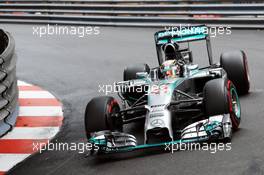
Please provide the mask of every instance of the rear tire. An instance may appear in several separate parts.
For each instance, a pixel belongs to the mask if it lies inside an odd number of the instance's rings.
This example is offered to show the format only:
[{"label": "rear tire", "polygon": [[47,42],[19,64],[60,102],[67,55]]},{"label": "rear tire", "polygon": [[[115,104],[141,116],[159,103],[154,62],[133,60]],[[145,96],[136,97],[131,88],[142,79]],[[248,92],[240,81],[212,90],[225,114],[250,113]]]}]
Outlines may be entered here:
[{"label": "rear tire", "polygon": [[115,113],[119,112],[120,108],[117,102],[113,97],[106,96],[102,96],[100,97],[96,97],[94,98],[87,104],[85,112],[85,125],[86,133],[88,140],[91,136],[91,133],[105,130],[109,130],[113,131],[115,130],[119,131],[122,131],[122,127],[121,118],[116,118],[112,116]]},{"label": "rear tire", "polygon": [[227,52],[222,54],[220,59],[220,63],[221,65],[227,73],[229,79],[233,82],[239,93],[240,94],[246,94],[249,92],[250,86],[250,81],[248,65],[246,54],[242,51],[234,51],[230,52]]}]

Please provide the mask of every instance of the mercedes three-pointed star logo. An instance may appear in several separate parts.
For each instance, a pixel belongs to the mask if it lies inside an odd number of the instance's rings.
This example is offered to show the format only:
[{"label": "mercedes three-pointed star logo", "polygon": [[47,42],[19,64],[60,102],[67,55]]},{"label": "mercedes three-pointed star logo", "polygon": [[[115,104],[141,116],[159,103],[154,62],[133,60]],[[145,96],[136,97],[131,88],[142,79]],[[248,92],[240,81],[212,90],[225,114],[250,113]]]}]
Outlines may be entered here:
[{"label": "mercedes three-pointed star logo", "polygon": [[151,125],[156,127],[160,127],[164,126],[164,121],[160,119],[156,119],[152,121],[151,124]]}]

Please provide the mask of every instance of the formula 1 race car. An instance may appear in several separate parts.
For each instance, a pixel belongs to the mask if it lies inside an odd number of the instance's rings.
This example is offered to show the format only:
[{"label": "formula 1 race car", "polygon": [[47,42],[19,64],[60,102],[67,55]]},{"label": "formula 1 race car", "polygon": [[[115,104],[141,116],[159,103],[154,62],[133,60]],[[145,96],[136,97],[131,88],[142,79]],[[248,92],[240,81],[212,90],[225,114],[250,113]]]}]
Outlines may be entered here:
[{"label": "formula 1 race car", "polygon": [[[234,51],[223,53],[220,58],[220,63],[213,63],[211,46],[209,36],[205,31],[208,26],[193,26],[176,31],[172,30],[168,30],[160,31],[155,33],[155,40],[158,57],[159,66],[151,69],[145,64],[130,65],[123,72],[124,81],[117,83],[118,94],[122,102],[122,110],[115,98],[108,96],[102,96],[93,98],[87,105],[85,113],[85,122],[86,134],[89,142],[93,144],[94,148],[90,153],[113,153],[130,151],[155,147],[162,147],[166,144],[188,143],[199,142],[212,141],[230,142],[233,131],[238,129],[241,118],[241,108],[239,100],[239,95],[249,93],[250,81],[246,54],[242,51]],[[198,65],[193,63],[193,56],[188,43],[192,43],[202,40],[206,41],[207,50],[209,61],[209,66],[199,68]],[[144,133],[142,133],[141,141],[130,133],[123,132],[123,126],[133,122],[144,122]],[[188,47],[182,48],[182,45],[187,43]]]}]

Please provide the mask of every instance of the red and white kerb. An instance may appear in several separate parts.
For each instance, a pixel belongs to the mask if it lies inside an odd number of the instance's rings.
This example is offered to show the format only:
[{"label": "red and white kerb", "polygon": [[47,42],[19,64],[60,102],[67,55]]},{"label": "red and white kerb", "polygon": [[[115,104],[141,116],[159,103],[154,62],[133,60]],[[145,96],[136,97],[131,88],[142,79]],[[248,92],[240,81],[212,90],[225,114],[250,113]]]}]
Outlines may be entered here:
[{"label": "red and white kerb", "polygon": [[37,86],[32,85],[18,80],[19,94],[19,105],[20,103],[19,114],[15,127],[10,132],[0,139],[0,175],[2,175],[13,167],[17,164],[25,159],[37,151],[36,149],[33,149],[33,143],[46,143],[56,135],[59,131],[63,118],[62,106],[60,102],[49,92],[44,90]]}]

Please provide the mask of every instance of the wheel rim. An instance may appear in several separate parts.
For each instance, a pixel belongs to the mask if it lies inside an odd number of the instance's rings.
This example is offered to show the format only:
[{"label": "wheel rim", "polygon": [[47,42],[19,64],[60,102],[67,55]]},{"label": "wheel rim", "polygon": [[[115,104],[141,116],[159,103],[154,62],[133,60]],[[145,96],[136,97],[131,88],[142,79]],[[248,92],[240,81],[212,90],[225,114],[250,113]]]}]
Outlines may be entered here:
[{"label": "wheel rim", "polygon": [[237,118],[240,118],[241,116],[241,109],[239,100],[238,95],[235,89],[236,88],[231,88],[230,92],[231,98],[232,109]]}]

